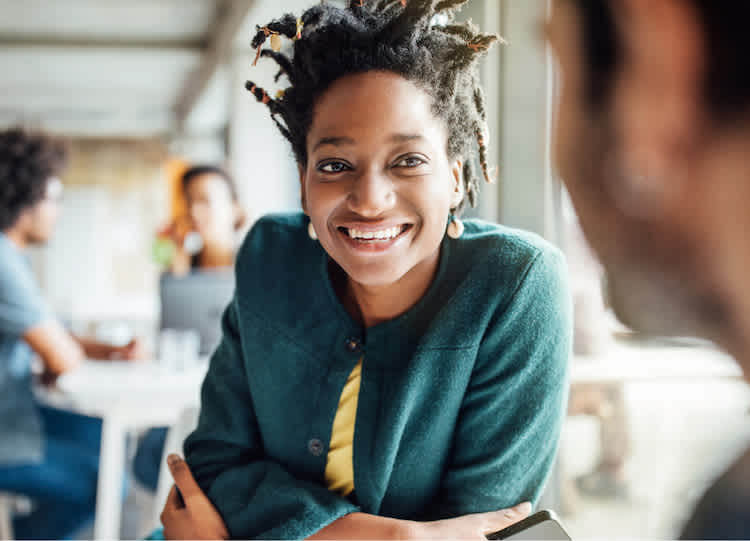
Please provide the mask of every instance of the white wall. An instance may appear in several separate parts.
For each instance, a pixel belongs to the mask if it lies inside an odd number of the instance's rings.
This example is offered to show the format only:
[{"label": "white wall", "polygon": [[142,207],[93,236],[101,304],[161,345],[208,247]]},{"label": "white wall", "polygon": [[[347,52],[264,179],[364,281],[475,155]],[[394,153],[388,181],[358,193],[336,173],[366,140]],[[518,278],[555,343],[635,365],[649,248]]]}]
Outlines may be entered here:
[{"label": "white wall", "polygon": [[228,150],[231,167],[237,178],[242,199],[254,218],[270,212],[300,209],[298,172],[289,143],[284,139],[271,119],[268,108],[258,102],[244,87],[245,80],[251,80],[268,91],[272,95],[279,89],[285,87],[283,78],[278,85],[272,80],[278,70],[277,65],[271,59],[261,59],[256,66],[251,66],[256,52],[250,48],[251,34],[255,24],[263,25],[286,12],[300,14],[303,10],[317,2],[309,0],[284,0],[282,8],[281,2],[258,1],[247,18],[251,28],[242,32],[231,62],[232,77],[231,82],[230,121],[228,140]]},{"label": "white wall", "polygon": [[[537,31],[538,26],[543,20],[549,0],[500,0],[501,12],[501,33],[508,42],[502,49],[500,74],[502,87],[500,115],[500,153],[501,185],[499,207],[499,218],[502,223],[536,232],[554,241],[558,236],[559,186],[552,177],[549,164],[549,146],[551,122],[551,96],[553,89],[551,59]],[[484,0],[491,3],[497,0]]]},{"label": "white wall", "polygon": [[273,94],[272,78],[276,71],[275,63],[270,61],[258,63],[257,67],[250,67],[255,53],[236,53],[233,62],[234,74],[229,132],[229,160],[238,183],[241,197],[251,216],[255,218],[270,212],[285,211],[299,207],[299,187],[297,170],[289,143],[284,139],[271,119],[267,106],[259,103],[244,87],[245,81],[251,78]]},{"label": "white wall", "polygon": [[112,186],[103,185],[99,186],[66,186],[61,206],[61,215],[52,239],[47,244],[31,250],[33,268],[48,302],[59,318],[72,325],[75,331],[85,333],[90,330],[89,325],[95,322],[121,321],[135,324],[134,328],[149,330],[155,324],[158,313],[158,299],[156,292],[158,269],[150,260],[151,243],[158,224],[163,222],[165,216],[159,216],[158,210],[168,208],[162,198],[156,196],[156,187],[149,186],[145,190],[113,191]]},{"label": "white wall", "polygon": [[45,262],[42,279],[45,289],[48,293],[50,303],[67,317],[78,310],[80,306],[99,305],[101,298],[112,298],[113,290],[111,280],[113,272],[110,258],[100,256],[109,251],[111,242],[109,238],[109,220],[107,215],[109,194],[105,187],[67,187],[63,198],[61,215],[53,237],[44,250],[44,258]]}]

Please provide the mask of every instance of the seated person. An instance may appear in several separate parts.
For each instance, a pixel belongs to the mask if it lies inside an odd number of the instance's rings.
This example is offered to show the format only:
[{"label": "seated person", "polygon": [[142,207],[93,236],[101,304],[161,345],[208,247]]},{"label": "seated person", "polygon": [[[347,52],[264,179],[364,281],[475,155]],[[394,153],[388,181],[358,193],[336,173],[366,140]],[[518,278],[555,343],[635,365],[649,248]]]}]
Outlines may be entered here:
[{"label": "seated person", "polygon": [[0,491],[28,495],[34,502],[32,514],[13,519],[14,536],[19,539],[36,538],[56,539],[69,537],[94,517],[101,421],[46,407],[37,403],[33,397],[31,365],[34,352],[41,358],[46,379],[51,382],[58,375],[73,369],[86,357],[101,359],[135,359],[143,356],[142,348],[136,340],[122,347],[115,347],[71,335],[58,322],[48,307],[33,277],[29,261],[23,252],[26,247],[45,243],[53,232],[62,185],[58,178],[66,158],[65,148],[54,139],[15,128],[0,133],[0,434]]},{"label": "seated person", "polygon": [[[223,168],[207,165],[198,165],[190,168],[181,176],[180,185],[188,211],[188,224],[173,223],[166,229],[176,248],[173,259],[169,262],[170,273],[182,275],[195,270],[231,269],[237,249],[238,233],[244,227],[245,215],[239,204],[237,188],[233,178]],[[137,481],[150,490],[156,490],[167,428],[155,428],[147,431],[139,443],[134,462],[134,473]],[[198,234],[200,241],[200,249],[192,253],[185,249],[185,238],[188,233]],[[218,319],[215,327],[221,327]]]},{"label": "seated person", "polygon": [[[237,186],[232,176],[223,168],[211,165],[195,165],[186,170],[180,178],[180,189],[187,208],[187,216],[175,220],[166,227],[161,236],[165,236],[174,242],[175,250],[168,264],[169,272],[178,275],[185,274],[195,269],[214,269],[229,268],[233,265],[238,243],[238,235],[243,229],[246,219],[245,214],[239,203]],[[191,235],[191,243],[185,243],[187,235]]]},{"label": "seated person", "polygon": [[185,442],[186,462],[171,460],[183,474],[192,469],[196,486],[177,474],[185,505],[173,490],[162,515],[166,538],[224,537],[249,538],[481,538],[529,512],[528,504],[513,512],[499,510],[538,499],[553,462],[564,415],[571,336],[571,308],[564,261],[559,251],[537,236],[478,220],[459,220],[460,209],[476,200],[479,185],[473,162],[477,151],[485,178],[489,178],[485,143],[487,132],[477,63],[497,37],[480,33],[474,25],[451,22],[458,0],[440,2],[354,1],[346,9],[323,4],[307,9],[300,19],[288,14],[260,29],[253,45],[260,47],[269,36],[295,39],[293,53],[262,51],[280,64],[291,85],[282,93],[269,92],[248,81],[247,88],[267,106],[292,146],[300,174],[303,214],[267,216],[256,223],[239,252],[236,265],[236,293],[223,318],[223,339],[213,356],[203,387],[199,425]]}]

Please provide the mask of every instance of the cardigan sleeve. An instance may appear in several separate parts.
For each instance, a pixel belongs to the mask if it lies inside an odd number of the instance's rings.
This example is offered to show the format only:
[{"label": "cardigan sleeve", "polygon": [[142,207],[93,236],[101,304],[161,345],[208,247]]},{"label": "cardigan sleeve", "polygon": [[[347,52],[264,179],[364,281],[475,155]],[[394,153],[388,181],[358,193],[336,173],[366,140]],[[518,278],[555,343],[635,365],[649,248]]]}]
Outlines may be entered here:
[{"label": "cardigan sleeve", "polygon": [[567,399],[567,370],[572,338],[572,309],[566,278],[567,272],[563,256],[555,249],[546,249],[537,254],[526,267],[525,273],[509,303],[495,312],[480,345],[476,362],[459,414],[449,464],[441,482],[439,497],[429,511],[430,518],[442,518],[505,508],[527,500],[534,503],[538,500],[555,457]]},{"label": "cardigan sleeve", "polygon": [[184,446],[186,459],[199,485],[218,510],[233,538],[258,538],[289,539],[306,538],[342,516],[357,510],[349,501],[329,491],[321,484],[297,479],[280,466],[265,457],[247,378],[238,329],[235,299],[223,315],[223,340],[212,357],[210,367],[202,388],[202,405],[197,428],[186,440]]}]

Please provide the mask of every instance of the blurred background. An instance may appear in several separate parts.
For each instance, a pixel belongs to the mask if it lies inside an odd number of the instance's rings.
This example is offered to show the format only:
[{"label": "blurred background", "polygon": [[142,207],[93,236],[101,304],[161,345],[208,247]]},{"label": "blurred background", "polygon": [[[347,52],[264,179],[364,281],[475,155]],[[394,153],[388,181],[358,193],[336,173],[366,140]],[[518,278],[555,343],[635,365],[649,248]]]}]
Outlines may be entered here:
[{"label": "blurred background", "polygon": [[[299,209],[298,179],[291,151],[266,112],[243,87],[248,77],[274,91],[275,64],[262,61],[251,67],[255,52],[249,45],[256,24],[263,25],[283,11],[298,13],[317,1],[299,0],[0,0],[0,128],[21,125],[64,136],[71,144],[72,162],[64,177],[63,213],[51,243],[33,251],[33,269],[56,314],[74,331],[118,343],[141,335],[156,351],[162,326],[160,280],[166,265],[154,246],[162,231],[186,213],[179,175],[191,164],[222,164],[234,177],[246,227],[264,213]],[[557,465],[543,503],[557,510],[573,538],[673,538],[706,484],[750,441],[750,393],[733,363],[709,344],[687,339],[639,336],[618,324],[607,309],[606,282],[577,229],[576,218],[550,165],[550,137],[556,81],[553,63],[537,31],[549,5],[546,0],[474,0],[459,16],[472,19],[486,31],[499,32],[509,43],[494,49],[481,67],[491,131],[489,162],[500,165],[498,182],[483,187],[479,207],[469,214],[538,233],[562,247],[568,255],[576,306],[576,344],[573,358],[570,412]],[[129,539],[150,530],[155,504],[152,494],[133,481],[121,515],[120,536]],[[131,430],[132,441],[148,427],[138,426]]]}]

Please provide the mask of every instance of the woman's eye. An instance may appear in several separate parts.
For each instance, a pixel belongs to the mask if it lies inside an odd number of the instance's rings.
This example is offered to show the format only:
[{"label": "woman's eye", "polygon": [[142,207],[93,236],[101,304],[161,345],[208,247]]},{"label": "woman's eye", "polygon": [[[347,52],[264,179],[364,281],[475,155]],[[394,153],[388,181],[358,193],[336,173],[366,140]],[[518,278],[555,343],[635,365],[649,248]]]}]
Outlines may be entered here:
[{"label": "woman's eye", "polygon": [[330,173],[339,173],[349,169],[349,166],[342,162],[338,161],[332,161],[323,163],[318,166],[318,170],[323,172]]},{"label": "woman's eye", "polygon": [[395,165],[398,167],[414,168],[426,163],[424,159],[414,156],[408,156],[399,160]]}]

